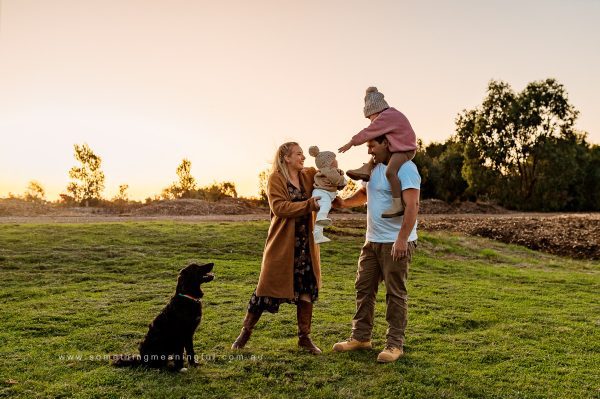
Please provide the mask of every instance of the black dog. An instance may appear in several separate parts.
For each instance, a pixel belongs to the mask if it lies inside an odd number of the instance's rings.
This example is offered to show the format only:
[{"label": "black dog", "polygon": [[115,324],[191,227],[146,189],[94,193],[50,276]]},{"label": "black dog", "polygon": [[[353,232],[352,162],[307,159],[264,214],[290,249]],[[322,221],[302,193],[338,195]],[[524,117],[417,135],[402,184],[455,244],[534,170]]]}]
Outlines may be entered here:
[{"label": "black dog", "polygon": [[[175,294],[167,305],[152,322],[144,339],[139,346],[139,355],[112,355],[112,365],[119,367],[144,365],[155,368],[173,368],[180,371],[188,371],[184,367],[184,348],[190,366],[197,366],[193,345],[193,335],[200,322],[202,315],[202,305],[200,299],[203,295],[200,285],[211,281],[215,278],[211,272],[213,268],[213,263],[202,265],[190,264],[179,272],[176,290]],[[173,366],[170,366],[170,361],[173,361]]]}]

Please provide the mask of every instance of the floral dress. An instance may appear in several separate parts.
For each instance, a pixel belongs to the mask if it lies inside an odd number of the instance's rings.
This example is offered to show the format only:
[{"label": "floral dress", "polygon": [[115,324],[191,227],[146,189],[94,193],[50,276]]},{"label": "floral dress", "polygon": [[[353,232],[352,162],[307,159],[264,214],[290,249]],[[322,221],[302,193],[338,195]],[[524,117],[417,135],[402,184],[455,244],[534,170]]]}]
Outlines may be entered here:
[{"label": "floral dress", "polygon": [[[312,215],[308,215],[300,216],[295,219],[295,229],[294,266],[294,299],[292,300],[285,298],[276,298],[265,296],[257,296],[255,290],[250,299],[248,306],[248,311],[252,313],[259,313],[263,311],[267,311],[273,313],[278,313],[280,303],[296,303],[301,294],[308,294],[313,302],[318,299],[318,289],[313,270],[309,242],[309,234],[312,234],[309,228],[309,219]],[[288,181],[287,186],[292,202],[305,201],[309,199],[303,187],[299,189]]]}]

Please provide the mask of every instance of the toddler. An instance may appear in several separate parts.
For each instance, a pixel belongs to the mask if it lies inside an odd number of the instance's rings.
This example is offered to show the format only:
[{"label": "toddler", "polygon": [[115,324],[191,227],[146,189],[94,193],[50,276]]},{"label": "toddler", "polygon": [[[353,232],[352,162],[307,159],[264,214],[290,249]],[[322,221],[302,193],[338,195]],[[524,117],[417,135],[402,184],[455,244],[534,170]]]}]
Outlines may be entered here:
[{"label": "toddler", "polygon": [[[391,207],[384,211],[381,217],[390,218],[403,215],[404,209],[401,197],[402,188],[398,175],[399,168],[406,162],[413,159],[416,153],[417,146],[415,133],[405,115],[394,108],[389,107],[382,93],[378,92],[377,87],[370,87],[366,90],[364,112],[364,116],[372,121],[370,125],[352,137],[351,141],[339,148],[339,152],[345,152],[353,146],[358,146],[370,140],[385,134],[392,156],[386,168],[386,176],[390,184],[393,198]],[[368,181],[374,164],[371,160],[358,169],[345,172],[351,179]]]},{"label": "toddler", "polygon": [[344,176],[344,171],[338,169],[338,165],[335,153],[330,151],[320,151],[316,145],[309,148],[309,154],[314,157],[318,171],[314,178],[314,188],[312,194],[313,197],[321,197],[318,201],[320,208],[316,217],[314,233],[315,242],[320,244],[331,240],[323,235],[323,230],[324,226],[330,225],[331,221],[328,217],[332,202],[335,198],[337,194],[337,190],[343,189],[346,185],[347,181]]}]

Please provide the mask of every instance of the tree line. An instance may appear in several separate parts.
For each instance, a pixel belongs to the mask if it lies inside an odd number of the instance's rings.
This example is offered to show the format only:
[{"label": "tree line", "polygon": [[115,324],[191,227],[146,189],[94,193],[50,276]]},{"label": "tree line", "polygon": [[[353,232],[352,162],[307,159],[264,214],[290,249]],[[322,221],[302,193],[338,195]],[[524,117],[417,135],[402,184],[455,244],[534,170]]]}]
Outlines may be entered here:
[{"label": "tree line", "polygon": [[529,211],[600,211],[600,146],[587,143],[587,133],[574,130],[574,125],[579,113],[569,101],[564,86],[554,79],[530,82],[522,92],[515,92],[507,82],[493,80],[489,83],[486,95],[481,105],[473,109],[463,110],[456,118],[456,132],[444,143],[434,143],[424,146],[420,143],[415,160],[422,177],[422,198],[436,198],[449,202],[460,200],[487,200],[496,202],[510,209]]},{"label": "tree line", "polygon": [[[565,87],[554,79],[530,82],[521,92],[515,92],[507,82],[490,80],[483,102],[476,108],[463,110],[455,119],[456,131],[444,143],[432,143],[426,146],[420,141],[415,160],[422,177],[421,195],[422,199],[435,198],[450,202],[468,200],[492,201],[511,209],[530,211],[600,211],[600,146],[587,143],[587,133],[575,130],[574,125],[579,113],[569,102]],[[104,174],[101,169],[101,158],[86,144],[74,145],[74,155],[79,164],[68,171],[71,180],[59,202],[69,205],[98,205],[103,202]],[[158,195],[146,199],[147,204],[153,200],[191,198],[215,201],[227,197],[238,197],[234,182],[215,183],[205,187],[199,187],[191,173],[191,162],[184,158],[175,171],[179,179],[167,187]],[[31,201],[44,200],[45,192],[40,183],[32,181],[22,198]],[[259,198],[266,203],[267,170],[259,173]],[[129,185],[119,185],[119,192],[111,201],[118,204],[130,202],[127,192]],[[352,184],[341,194],[348,195],[358,186]]]},{"label": "tree line", "polygon": [[[70,169],[68,173],[71,180],[66,188],[66,193],[61,193],[59,203],[68,206],[84,206],[123,205],[137,202],[130,200],[127,191],[130,185],[120,184],[118,194],[110,200],[103,197],[105,176],[101,169],[102,160],[86,143],[74,145],[74,156],[78,164]],[[178,180],[162,190],[161,194],[146,198],[145,202],[149,203],[153,201],[189,198],[216,201],[228,197],[238,198],[235,183],[229,182],[214,183],[204,187],[199,187],[191,173],[191,161],[184,158],[176,169]],[[45,202],[45,191],[42,185],[36,181],[31,181],[24,195],[20,197],[10,194],[9,197],[22,199],[34,202]]]}]

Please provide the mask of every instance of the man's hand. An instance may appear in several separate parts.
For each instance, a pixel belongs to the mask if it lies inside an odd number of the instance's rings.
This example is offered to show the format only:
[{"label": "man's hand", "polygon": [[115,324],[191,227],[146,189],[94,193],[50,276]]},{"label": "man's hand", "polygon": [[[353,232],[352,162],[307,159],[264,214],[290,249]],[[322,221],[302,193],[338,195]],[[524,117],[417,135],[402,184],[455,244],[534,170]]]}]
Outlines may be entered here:
[{"label": "man's hand", "polygon": [[335,208],[344,208],[344,200],[341,198],[336,196],[334,200],[332,202],[332,207]]},{"label": "man's hand", "polygon": [[408,256],[408,242],[404,240],[397,238],[392,247],[391,254],[392,257],[394,261],[398,261]]},{"label": "man's hand", "polygon": [[347,151],[353,146],[352,142],[348,142],[348,143],[338,149],[338,152],[343,153]]}]

